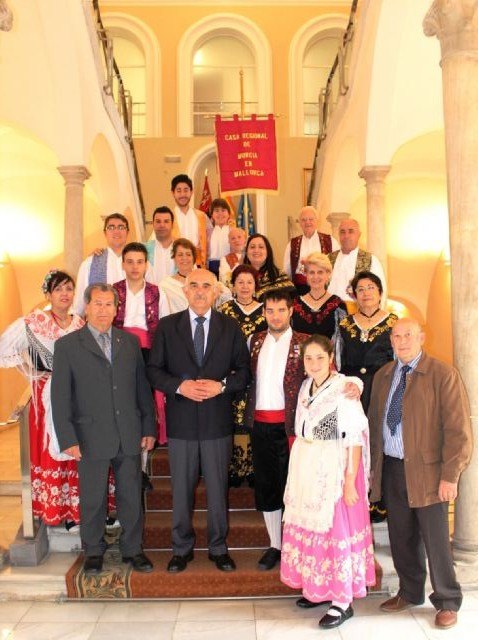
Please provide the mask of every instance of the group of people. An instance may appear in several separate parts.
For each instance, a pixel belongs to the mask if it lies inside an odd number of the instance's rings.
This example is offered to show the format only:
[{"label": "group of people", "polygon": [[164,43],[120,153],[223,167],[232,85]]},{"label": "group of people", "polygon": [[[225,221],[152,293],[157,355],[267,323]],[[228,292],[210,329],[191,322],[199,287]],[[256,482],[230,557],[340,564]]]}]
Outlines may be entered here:
[{"label": "group of people", "polygon": [[470,459],[472,446],[468,399],[457,371],[423,352],[424,333],[416,320],[387,313],[385,275],[376,257],[358,248],[360,229],[356,220],[344,220],[339,226],[339,243],[319,231],[315,209],[305,206],[299,218],[303,233],[287,244],[282,271],[276,266],[271,245],[263,234],[250,235],[231,225],[228,201],[216,198],[211,205],[211,218],[191,207],[192,183],[186,175],[175,176],[171,188],[176,208],[158,207],[153,214],[154,239],[147,243],[127,243],[128,220],[119,213],[105,219],[106,250],[97,251],[80,265],[76,290],[71,275],[54,269],[42,283],[50,308],[36,310],[12,324],[0,338],[0,366],[19,366],[30,378],[33,390],[30,420],[31,464],[34,515],[53,525],[66,521],[79,522],[86,573],[100,573],[105,550],[104,529],[106,513],[115,510],[122,528],[119,544],[123,560],[140,572],[154,569],[142,548],[143,512],[141,498],[145,454],[159,442],[168,446],[173,500],[171,573],[183,572],[194,557],[195,536],[192,521],[195,488],[200,472],[205,478],[208,505],[207,526],[209,558],[220,571],[235,571],[235,563],[228,551],[228,488],[246,481],[254,488],[256,507],[263,515],[271,544],[258,560],[258,569],[266,572],[280,563],[280,580],[303,593],[296,605],[307,609],[328,601],[329,608],[318,624],[323,628],[335,628],[353,615],[352,599],[364,597],[375,579],[371,521],[383,518],[387,509],[391,549],[400,584],[399,593],[381,605],[383,611],[399,611],[423,602],[426,576],[425,549],[430,568],[437,627],[448,628],[455,625],[462,595],[453,570],[448,529],[448,502],[456,498],[458,478]]}]

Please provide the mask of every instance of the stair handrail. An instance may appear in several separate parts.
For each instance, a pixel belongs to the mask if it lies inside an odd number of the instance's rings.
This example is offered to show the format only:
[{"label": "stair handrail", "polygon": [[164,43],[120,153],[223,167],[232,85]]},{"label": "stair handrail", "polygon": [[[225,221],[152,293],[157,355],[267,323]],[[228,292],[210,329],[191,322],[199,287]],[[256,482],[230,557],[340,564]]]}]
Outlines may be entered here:
[{"label": "stair handrail", "polygon": [[348,79],[346,71],[346,58],[354,39],[356,13],[357,13],[358,0],[352,0],[351,8],[348,23],[344,33],[335,58],[329,73],[325,87],[321,88],[318,95],[318,106],[319,128],[316,144],[310,182],[307,195],[307,204],[311,206],[316,183],[318,157],[320,149],[327,136],[328,123],[333,109],[333,105],[331,101],[332,91],[332,85],[338,72],[339,92],[342,97],[347,94],[349,87]]},{"label": "stair handrail", "polygon": [[130,91],[125,89],[119,68],[114,57],[113,48],[113,41],[103,23],[99,6],[99,0],[92,0],[92,4],[97,25],[97,34],[103,53],[106,70],[106,82],[102,89],[108,94],[114,97],[113,90],[113,84],[115,79],[118,84],[118,100],[116,104],[119,114],[125,129],[125,138],[131,151],[133,169],[141,212],[143,225],[146,224],[145,208],[139,175],[137,159],[135,151],[132,133],[132,97]]},{"label": "stair handrail", "polygon": [[29,413],[31,401],[31,390],[28,386],[20,397],[15,407],[5,422],[0,423],[3,426],[12,425],[18,423],[19,427],[20,453],[21,487],[22,523],[23,537],[27,539],[35,539],[35,527],[33,513],[32,496],[30,449]]}]

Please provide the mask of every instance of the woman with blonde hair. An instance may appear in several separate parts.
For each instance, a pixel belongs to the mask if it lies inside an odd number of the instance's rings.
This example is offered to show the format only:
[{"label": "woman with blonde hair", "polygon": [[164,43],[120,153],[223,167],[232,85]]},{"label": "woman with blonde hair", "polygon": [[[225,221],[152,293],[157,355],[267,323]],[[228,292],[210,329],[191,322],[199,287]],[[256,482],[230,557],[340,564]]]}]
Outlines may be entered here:
[{"label": "woman with blonde hair", "polygon": [[329,258],[324,254],[317,252],[313,252],[304,259],[305,274],[310,291],[302,296],[298,296],[294,302],[292,321],[292,327],[296,331],[310,335],[315,334],[324,335],[334,340],[339,330],[339,323],[346,315],[346,305],[338,296],[328,293],[327,288],[331,278],[332,268]]}]

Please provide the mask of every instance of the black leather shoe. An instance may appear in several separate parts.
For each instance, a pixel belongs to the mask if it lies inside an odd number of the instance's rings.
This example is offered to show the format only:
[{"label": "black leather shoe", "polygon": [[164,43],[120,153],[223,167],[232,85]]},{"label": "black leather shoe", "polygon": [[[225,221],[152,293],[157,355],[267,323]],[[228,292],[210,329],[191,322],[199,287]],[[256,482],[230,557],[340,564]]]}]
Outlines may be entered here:
[{"label": "black leather shoe", "polygon": [[91,575],[95,574],[99,574],[102,570],[103,564],[103,556],[86,556],[83,567],[85,574]]},{"label": "black leather shoe", "polygon": [[142,552],[130,557],[122,557],[122,561],[125,563],[130,563],[134,571],[145,573],[151,572],[153,569],[153,565],[152,563],[143,552]]},{"label": "black leather shoe", "polygon": [[272,547],[266,550],[258,562],[258,567],[260,571],[270,570],[274,568],[276,564],[280,561],[281,557],[281,551]]},{"label": "black leather shoe", "polygon": [[209,560],[215,562],[217,568],[222,571],[229,572],[236,570],[236,566],[234,561],[227,552],[226,554],[214,555],[209,554],[208,556]]},{"label": "black leather shoe", "polygon": [[183,571],[186,569],[188,562],[192,561],[194,557],[192,550],[188,554],[184,555],[173,555],[167,566],[167,571],[173,573],[178,573]]},{"label": "black leather shoe", "polygon": [[300,597],[296,602],[296,606],[303,609],[309,609],[317,607],[323,605],[330,605],[331,601],[312,602],[304,597]]},{"label": "black leather shoe", "polygon": [[345,611],[338,607],[333,605],[328,609],[335,611],[339,613],[337,616],[331,615],[327,612],[321,619],[319,622],[319,627],[327,629],[335,628],[339,626],[348,619],[352,617],[354,613],[352,606],[350,605]]}]

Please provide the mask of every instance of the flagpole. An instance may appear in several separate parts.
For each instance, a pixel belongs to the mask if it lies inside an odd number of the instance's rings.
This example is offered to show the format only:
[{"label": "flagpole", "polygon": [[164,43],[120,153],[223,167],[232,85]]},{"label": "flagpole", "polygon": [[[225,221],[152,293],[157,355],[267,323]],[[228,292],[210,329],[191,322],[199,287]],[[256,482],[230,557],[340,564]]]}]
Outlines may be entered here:
[{"label": "flagpole", "polygon": [[[245,111],[244,88],[244,72],[242,66],[239,71],[240,81],[240,100],[241,116],[241,120],[245,120]],[[248,234],[249,224],[249,214],[247,193],[244,193],[244,206],[243,210],[244,214],[244,227],[246,231],[246,234]]]}]

